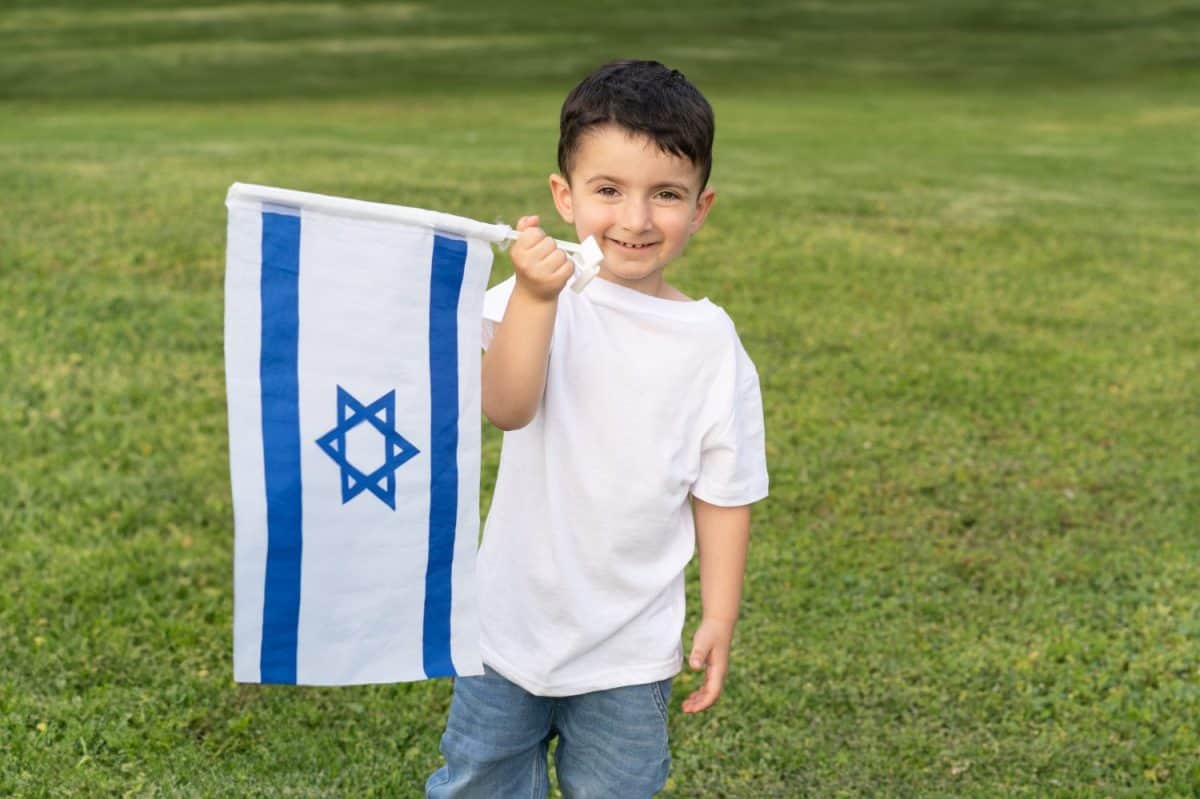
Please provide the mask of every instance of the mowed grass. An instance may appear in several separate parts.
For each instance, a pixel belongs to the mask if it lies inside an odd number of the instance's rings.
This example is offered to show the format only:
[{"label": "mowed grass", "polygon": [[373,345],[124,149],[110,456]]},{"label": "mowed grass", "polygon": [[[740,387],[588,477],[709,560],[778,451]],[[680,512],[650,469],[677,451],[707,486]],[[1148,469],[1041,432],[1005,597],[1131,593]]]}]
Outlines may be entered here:
[{"label": "mowed grass", "polygon": [[[547,193],[560,98],[586,68],[615,53],[659,56],[696,78],[718,112],[714,215],[671,274],[684,291],[725,305],[760,371],[765,397],[773,496],[757,507],[743,610],[725,695],[710,712],[685,717],[677,707],[699,678],[681,675],[672,702],[673,772],[666,795],[681,797],[1191,796],[1200,793],[1200,410],[1197,290],[1200,88],[1189,52],[1200,18],[1188,4],[973,5],[882,3],[696,7],[690,15],[622,8],[472,16],[421,5],[243,4],[197,8],[25,8],[1,12],[0,173],[0,581],[0,796],[415,796],[440,761],[437,747],[451,693],[450,681],[336,690],[235,685],[231,680],[232,540],[222,356],[225,189],[239,180],[438,209],[491,221],[537,212],[563,237]],[[484,510],[493,480],[500,436],[485,426]],[[686,641],[698,620],[699,594],[692,564]],[[500,254],[492,282],[510,271]]]}]

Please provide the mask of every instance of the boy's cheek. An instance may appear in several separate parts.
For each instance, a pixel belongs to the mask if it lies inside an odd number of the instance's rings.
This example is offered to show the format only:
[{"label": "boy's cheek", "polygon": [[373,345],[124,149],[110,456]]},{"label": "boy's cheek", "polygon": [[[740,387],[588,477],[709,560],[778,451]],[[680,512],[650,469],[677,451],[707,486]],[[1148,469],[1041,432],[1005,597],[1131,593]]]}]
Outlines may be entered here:
[{"label": "boy's cheek", "polygon": [[574,225],[580,241],[584,240],[589,235],[594,235],[602,244],[603,234],[607,227],[602,220],[585,213],[576,213]]}]

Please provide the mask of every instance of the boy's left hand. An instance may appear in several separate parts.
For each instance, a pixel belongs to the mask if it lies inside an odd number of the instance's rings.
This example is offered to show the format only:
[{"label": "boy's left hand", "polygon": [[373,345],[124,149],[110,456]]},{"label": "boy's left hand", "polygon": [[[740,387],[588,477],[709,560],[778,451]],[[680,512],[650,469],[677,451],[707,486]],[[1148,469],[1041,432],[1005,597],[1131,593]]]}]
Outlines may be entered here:
[{"label": "boy's left hand", "polygon": [[720,696],[728,669],[729,657],[733,635],[734,623],[716,620],[702,619],[694,637],[688,664],[694,671],[705,670],[703,685],[683,701],[681,708],[684,712],[690,714],[702,711],[712,706]]}]

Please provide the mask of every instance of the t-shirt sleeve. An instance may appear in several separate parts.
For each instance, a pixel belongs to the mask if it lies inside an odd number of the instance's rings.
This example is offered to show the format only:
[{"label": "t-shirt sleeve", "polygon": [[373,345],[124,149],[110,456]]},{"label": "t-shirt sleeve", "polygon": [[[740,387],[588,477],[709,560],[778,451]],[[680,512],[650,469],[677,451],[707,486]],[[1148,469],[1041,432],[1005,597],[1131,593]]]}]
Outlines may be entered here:
[{"label": "t-shirt sleeve", "polygon": [[498,323],[501,321],[515,285],[515,275],[498,284],[487,291],[484,298],[481,335],[481,345],[483,349],[487,350],[494,336]]},{"label": "t-shirt sleeve", "polygon": [[691,493],[701,500],[714,505],[732,507],[753,503],[767,496],[769,479],[766,465],[764,416],[758,373],[739,341],[731,368],[727,367],[713,387],[711,420],[702,438],[699,475],[693,484]]}]

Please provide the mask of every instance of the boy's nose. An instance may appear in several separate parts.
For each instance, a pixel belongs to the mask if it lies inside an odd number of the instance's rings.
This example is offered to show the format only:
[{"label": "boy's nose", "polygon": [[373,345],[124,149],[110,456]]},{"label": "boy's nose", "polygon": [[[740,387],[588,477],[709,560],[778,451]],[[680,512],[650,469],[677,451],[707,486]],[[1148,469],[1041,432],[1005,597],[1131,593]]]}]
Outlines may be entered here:
[{"label": "boy's nose", "polygon": [[651,227],[651,219],[649,203],[641,200],[632,199],[623,204],[620,221],[622,227],[632,232],[643,232]]}]

